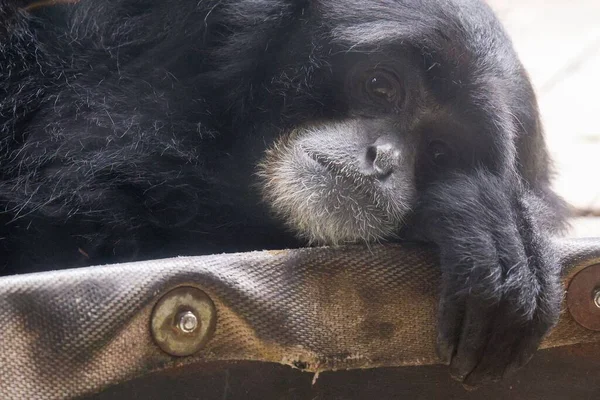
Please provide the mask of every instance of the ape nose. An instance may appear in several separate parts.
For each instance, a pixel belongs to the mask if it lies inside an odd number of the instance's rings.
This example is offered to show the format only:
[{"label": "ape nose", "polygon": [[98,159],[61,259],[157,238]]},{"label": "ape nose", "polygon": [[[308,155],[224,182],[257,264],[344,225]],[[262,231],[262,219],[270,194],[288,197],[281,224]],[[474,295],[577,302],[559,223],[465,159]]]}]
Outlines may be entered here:
[{"label": "ape nose", "polygon": [[367,148],[366,155],[366,160],[368,166],[378,178],[383,178],[389,176],[399,165],[401,153],[397,146],[386,140],[378,140],[377,142]]}]

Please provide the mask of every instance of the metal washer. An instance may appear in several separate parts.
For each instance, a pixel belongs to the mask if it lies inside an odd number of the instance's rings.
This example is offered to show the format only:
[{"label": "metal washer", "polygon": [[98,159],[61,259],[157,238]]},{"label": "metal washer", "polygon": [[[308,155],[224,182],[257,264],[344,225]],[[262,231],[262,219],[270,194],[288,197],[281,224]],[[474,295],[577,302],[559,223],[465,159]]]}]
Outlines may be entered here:
[{"label": "metal washer", "polygon": [[600,331],[600,308],[597,303],[598,290],[600,290],[600,264],[596,264],[587,267],[578,272],[571,280],[567,292],[567,303],[569,311],[573,318],[582,326],[590,330],[596,331]]},{"label": "metal washer", "polygon": [[[151,331],[153,339],[160,348],[167,353],[174,356],[188,356],[197,352],[212,338],[216,325],[216,310],[214,304],[208,295],[200,289],[190,286],[182,286],[174,289],[164,294],[154,307],[151,318]],[[183,329],[182,326],[189,326],[192,314],[196,322],[191,329]],[[185,321],[180,320],[185,317]]]}]

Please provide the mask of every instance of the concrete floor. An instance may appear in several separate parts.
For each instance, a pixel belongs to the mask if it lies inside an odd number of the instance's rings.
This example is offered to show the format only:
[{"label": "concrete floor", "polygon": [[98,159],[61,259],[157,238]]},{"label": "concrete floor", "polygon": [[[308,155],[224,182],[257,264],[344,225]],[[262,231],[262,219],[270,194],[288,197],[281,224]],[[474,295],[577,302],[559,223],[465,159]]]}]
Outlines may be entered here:
[{"label": "concrete floor", "polygon": [[600,124],[597,120],[600,110],[600,0],[487,0],[496,11],[513,39],[514,45],[530,75],[537,92],[548,144],[554,160],[557,174],[554,186],[561,195],[583,215],[589,216],[574,219],[572,236],[600,236]]}]

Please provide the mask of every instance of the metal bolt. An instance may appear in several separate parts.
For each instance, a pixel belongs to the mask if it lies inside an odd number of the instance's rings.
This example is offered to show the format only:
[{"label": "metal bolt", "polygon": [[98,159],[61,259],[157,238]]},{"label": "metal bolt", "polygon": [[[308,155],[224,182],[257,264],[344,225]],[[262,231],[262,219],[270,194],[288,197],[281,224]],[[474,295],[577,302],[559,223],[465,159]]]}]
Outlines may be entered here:
[{"label": "metal bolt", "polygon": [[597,289],[594,293],[594,302],[596,306],[596,307],[600,308],[600,289]]},{"label": "metal bolt", "polygon": [[179,315],[178,323],[177,325],[178,329],[185,333],[191,333],[195,331],[198,327],[198,318],[193,312],[189,311],[185,311]]},{"label": "metal bolt", "polygon": [[168,354],[175,356],[190,356],[203,348],[212,337],[215,331],[217,319],[215,306],[209,296],[200,289],[189,286],[182,286],[173,289],[162,296],[155,306],[152,312],[150,329],[154,340],[159,347]]}]

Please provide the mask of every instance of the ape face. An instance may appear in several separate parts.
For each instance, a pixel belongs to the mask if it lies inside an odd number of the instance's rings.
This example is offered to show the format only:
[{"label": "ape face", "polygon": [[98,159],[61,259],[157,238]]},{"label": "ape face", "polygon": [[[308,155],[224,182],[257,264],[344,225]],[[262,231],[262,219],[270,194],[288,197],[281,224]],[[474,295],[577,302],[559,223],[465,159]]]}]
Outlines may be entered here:
[{"label": "ape face", "polygon": [[[464,57],[465,65],[453,58],[455,53],[471,51],[461,48],[461,38],[443,39],[442,50],[452,49],[450,54],[426,55],[400,38],[378,46],[374,44],[343,46],[330,44],[328,57],[319,61],[328,67],[314,72],[305,83],[311,93],[278,91],[290,105],[282,108],[281,119],[288,124],[270,145],[259,165],[260,187],[264,201],[278,219],[284,221],[290,230],[310,244],[335,244],[396,239],[406,221],[411,218],[421,191],[457,171],[466,171],[478,165],[501,174],[513,168],[503,162],[502,157],[515,150],[503,138],[518,134],[512,107],[519,105],[531,124],[538,118],[534,99],[524,75],[515,72],[516,58],[507,60],[489,57],[487,68],[495,67],[506,75],[494,75],[487,69],[476,70],[481,60]],[[441,62],[451,62],[452,70],[441,69]],[[517,88],[514,93],[504,92],[502,85]],[[265,138],[259,128],[257,138]],[[507,53],[515,57],[509,46]]]},{"label": "ape face", "polygon": [[[332,244],[394,238],[416,198],[415,166],[418,154],[421,150],[416,125],[428,111],[421,73],[407,58],[385,59],[379,55],[361,60],[347,56],[337,60],[334,89],[336,105],[331,109],[345,109],[336,120],[328,119],[301,124],[288,133],[284,133],[268,151],[260,170],[265,199],[279,217],[309,243]],[[425,155],[433,162],[442,158],[444,145],[439,141],[436,151]]]}]

